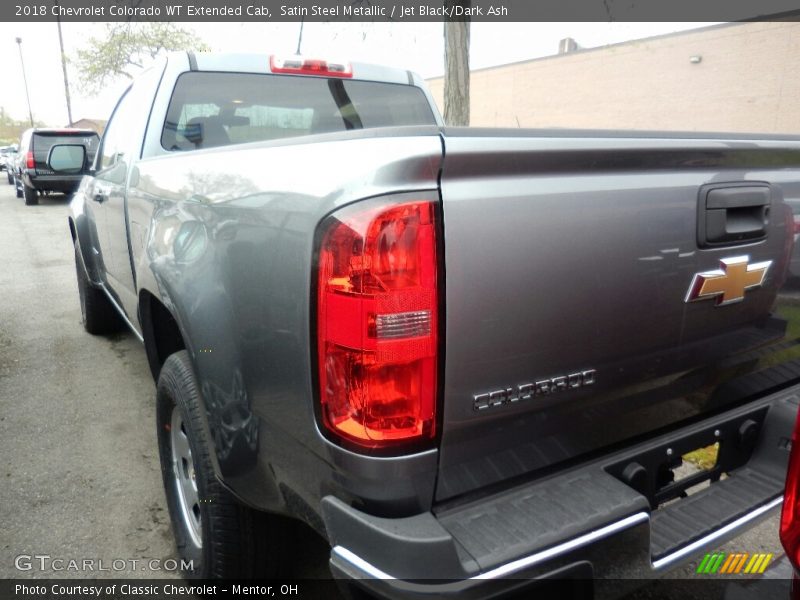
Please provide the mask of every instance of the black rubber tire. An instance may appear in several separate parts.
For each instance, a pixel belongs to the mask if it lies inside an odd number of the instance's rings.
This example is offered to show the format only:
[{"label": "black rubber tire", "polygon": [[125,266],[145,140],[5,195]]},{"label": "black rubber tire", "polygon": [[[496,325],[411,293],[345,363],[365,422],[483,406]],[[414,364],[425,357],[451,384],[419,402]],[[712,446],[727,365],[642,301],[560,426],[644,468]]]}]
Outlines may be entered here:
[{"label": "black rubber tire", "polygon": [[[158,443],[165,492],[178,554],[183,561],[192,561],[192,568],[182,572],[185,577],[207,579],[271,578],[284,571],[282,560],[289,554],[282,548],[291,537],[287,534],[291,525],[286,518],[258,511],[240,504],[222,485],[215,476],[209,454],[211,446],[202,424],[203,403],[187,351],[183,350],[169,356],[162,367],[158,381],[156,414]],[[173,406],[179,410],[191,452],[199,498],[202,543],[200,549],[193,543],[186,524],[181,516],[177,487],[178,483],[172,456],[171,427]]]},{"label": "black rubber tire", "polygon": [[23,183],[22,185],[23,189],[23,193],[26,205],[30,206],[34,205],[38,205],[39,201],[38,197],[38,193],[35,189],[30,187]]},{"label": "black rubber tire", "polygon": [[95,335],[111,334],[124,328],[124,323],[114,307],[101,289],[95,288],[88,279],[77,242],[74,246],[75,254],[75,262],[81,312],[83,326],[88,333]]},{"label": "black rubber tire", "polygon": [[20,186],[20,182],[14,176],[14,182],[16,197],[18,198],[22,198],[23,194]]},{"label": "black rubber tire", "polygon": [[7,174],[7,180],[9,185],[13,185],[14,183],[14,179],[13,174],[9,171],[11,170],[7,170],[6,176]]}]

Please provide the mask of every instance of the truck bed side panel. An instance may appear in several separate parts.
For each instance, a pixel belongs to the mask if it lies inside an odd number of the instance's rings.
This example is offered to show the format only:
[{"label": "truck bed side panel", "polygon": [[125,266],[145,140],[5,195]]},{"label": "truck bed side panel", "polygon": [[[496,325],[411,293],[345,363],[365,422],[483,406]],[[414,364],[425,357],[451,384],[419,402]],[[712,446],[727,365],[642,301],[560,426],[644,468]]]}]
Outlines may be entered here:
[{"label": "truck bed side panel", "polygon": [[335,208],[375,195],[421,191],[436,194],[442,143],[435,129],[402,134],[368,132],[308,137],[301,141],[249,144],[230,148],[173,154],[139,161],[128,199],[132,249],[139,286],[160,298],[178,318],[199,378],[221,476],[238,494],[256,506],[275,509],[274,482],[298,500],[292,511],[305,519],[324,492],[334,492],[341,486],[366,501],[418,511],[431,504],[436,463],[435,451],[418,458],[401,458],[393,468],[398,475],[387,485],[383,471],[364,458],[341,450],[324,439],[315,426],[312,349],[313,339],[311,306],[315,231],[321,220]]}]

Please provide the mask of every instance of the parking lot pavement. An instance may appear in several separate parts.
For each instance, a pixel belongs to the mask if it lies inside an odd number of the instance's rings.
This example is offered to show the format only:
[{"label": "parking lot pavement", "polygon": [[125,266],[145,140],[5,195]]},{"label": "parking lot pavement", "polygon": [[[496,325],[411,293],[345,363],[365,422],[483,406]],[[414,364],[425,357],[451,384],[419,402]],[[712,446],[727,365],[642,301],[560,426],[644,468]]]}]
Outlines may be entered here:
[{"label": "parking lot pavement", "polygon": [[[114,560],[162,560],[175,557],[161,483],[155,438],[152,379],[138,340],[128,333],[109,338],[93,337],[82,331],[70,235],[67,224],[68,204],[63,196],[42,199],[40,206],[28,207],[14,196],[12,186],[0,186],[0,244],[3,264],[0,275],[0,454],[4,457],[0,479],[0,535],[2,555],[0,577],[55,575],[35,568],[21,574],[14,565],[17,555],[44,555],[64,559],[103,559],[107,566]],[[97,576],[170,576],[169,572],[127,567],[119,572],[97,572]],[[61,571],[57,576],[85,577],[85,572]]]},{"label": "parking lot pavement", "polygon": [[[64,195],[41,199],[39,206],[28,207],[14,196],[13,186],[0,185],[0,412],[0,578],[25,577],[178,577],[163,562],[176,557],[163,491],[155,436],[154,387],[142,345],[130,332],[102,338],[85,333],[81,324],[72,248],[67,222],[68,202]],[[297,560],[295,577],[327,577],[327,548],[307,530],[295,532],[303,543],[302,560]],[[101,558],[110,571],[38,570],[43,559],[28,561],[23,555],[48,555],[53,559],[95,560],[95,570]],[[22,554],[21,567],[33,563],[30,570],[18,571],[14,560]]]},{"label": "parking lot pavement", "polygon": [[[154,426],[154,388],[143,349],[132,333],[100,338],[86,334],[81,325],[71,243],[67,225],[68,203],[62,195],[42,199],[39,206],[29,207],[15,197],[12,186],[1,185],[0,194],[0,416],[0,578],[25,577],[176,577],[175,572],[148,568],[176,556],[163,495]],[[294,577],[325,577],[327,548],[309,532],[300,530]],[[725,551],[782,553],[777,537],[778,515],[724,546]],[[51,559],[103,561],[104,566],[125,566],[118,571],[39,570],[37,561],[23,556],[48,555]],[[687,578],[695,576],[691,564],[674,575]],[[14,561],[22,554],[21,567],[31,564],[31,570],[18,571]]]}]

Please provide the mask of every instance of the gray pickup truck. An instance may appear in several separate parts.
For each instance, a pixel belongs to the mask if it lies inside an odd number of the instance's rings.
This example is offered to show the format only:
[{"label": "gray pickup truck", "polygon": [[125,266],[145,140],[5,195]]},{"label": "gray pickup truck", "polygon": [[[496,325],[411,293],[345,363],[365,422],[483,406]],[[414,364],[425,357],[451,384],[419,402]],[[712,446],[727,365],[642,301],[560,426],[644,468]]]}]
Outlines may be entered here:
[{"label": "gray pickup truck", "polygon": [[[401,70],[296,58],[178,53],[159,62],[134,82],[115,108],[92,169],[72,202],[70,221],[84,326],[95,335],[126,325],[142,340],[156,386],[157,431],[166,494],[179,554],[192,563],[187,576],[236,578],[278,576],[292,520],[304,521],[329,541],[331,572],[349,586],[381,596],[439,593],[474,598],[557,579],[590,581],[598,595],[618,593],[625,577],[657,576],[718,546],[779,507],[800,382],[800,294],[785,289],[795,225],[787,203],[800,201],[800,141],[777,136],[445,128],[420,77]],[[701,448],[712,459],[688,470],[683,457]],[[68,169],[72,147],[51,151]]]}]

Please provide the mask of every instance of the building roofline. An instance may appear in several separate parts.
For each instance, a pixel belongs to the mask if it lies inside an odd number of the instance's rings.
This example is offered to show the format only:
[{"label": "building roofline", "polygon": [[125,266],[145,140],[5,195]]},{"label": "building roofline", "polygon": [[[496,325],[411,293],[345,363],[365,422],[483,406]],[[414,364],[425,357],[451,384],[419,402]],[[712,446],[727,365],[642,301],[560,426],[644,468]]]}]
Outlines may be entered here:
[{"label": "building roofline", "polygon": [[[477,73],[502,68],[562,58],[566,56],[571,56],[605,50],[638,43],[676,37],[760,22],[796,22],[800,15],[800,11],[789,11],[772,15],[767,18],[756,18],[739,21],[720,23],[712,25],[640,38],[589,48],[582,48],[566,53],[554,54],[474,69],[470,69],[470,73]],[[444,78],[444,74],[438,76],[427,78],[427,82]]]}]

